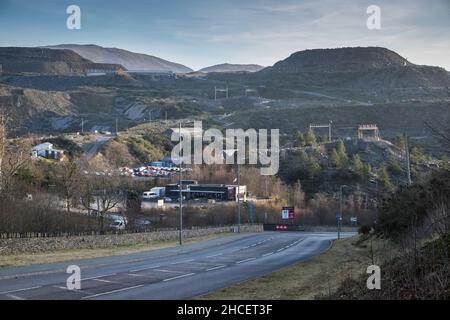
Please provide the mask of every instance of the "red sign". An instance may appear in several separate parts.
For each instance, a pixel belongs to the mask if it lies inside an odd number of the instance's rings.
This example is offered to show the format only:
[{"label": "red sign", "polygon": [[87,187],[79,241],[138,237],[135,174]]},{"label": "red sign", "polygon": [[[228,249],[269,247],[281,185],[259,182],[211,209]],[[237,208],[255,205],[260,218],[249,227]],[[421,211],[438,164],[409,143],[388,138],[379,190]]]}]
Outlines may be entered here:
[{"label": "red sign", "polygon": [[295,214],[294,207],[283,207],[282,210],[282,219],[293,219],[295,218]]}]

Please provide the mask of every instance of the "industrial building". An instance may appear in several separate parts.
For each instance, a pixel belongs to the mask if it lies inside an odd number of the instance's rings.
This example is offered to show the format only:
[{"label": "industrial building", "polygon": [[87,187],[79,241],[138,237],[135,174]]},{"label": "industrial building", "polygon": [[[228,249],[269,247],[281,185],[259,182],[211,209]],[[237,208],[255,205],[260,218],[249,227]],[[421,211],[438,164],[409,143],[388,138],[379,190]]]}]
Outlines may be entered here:
[{"label": "industrial building", "polygon": [[32,157],[36,158],[40,157],[49,159],[58,160],[62,160],[64,154],[63,150],[54,149],[52,143],[47,142],[34,146],[31,151]]},{"label": "industrial building", "polygon": [[[192,184],[188,184],[182,183],[182,189],[181,191],[184,199],[188,200],[195,199],[204,199],[222,201],[237,201],[238,193],[238,185],[212,184],[200,184],[196,183]],[[176,199],[179,198],[180,192],[179,184],[170,184],[166,186],[166,196]],[[245,185],[241,185],[239,188],[239,197],[242,199],[246,199],[247,189]]]}]

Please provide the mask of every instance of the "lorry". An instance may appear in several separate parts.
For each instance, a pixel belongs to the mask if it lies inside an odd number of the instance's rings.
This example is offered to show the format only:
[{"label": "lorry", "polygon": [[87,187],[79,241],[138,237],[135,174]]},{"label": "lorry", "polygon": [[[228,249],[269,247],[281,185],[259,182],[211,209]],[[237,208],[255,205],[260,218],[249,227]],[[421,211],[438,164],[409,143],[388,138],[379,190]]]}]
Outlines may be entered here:
[{"label": "lorry", "polygon": [[145,191],[143,194],[143,200],[146,201],[156,200],[165,197],[165,187],[154,187],[149,191]]}]

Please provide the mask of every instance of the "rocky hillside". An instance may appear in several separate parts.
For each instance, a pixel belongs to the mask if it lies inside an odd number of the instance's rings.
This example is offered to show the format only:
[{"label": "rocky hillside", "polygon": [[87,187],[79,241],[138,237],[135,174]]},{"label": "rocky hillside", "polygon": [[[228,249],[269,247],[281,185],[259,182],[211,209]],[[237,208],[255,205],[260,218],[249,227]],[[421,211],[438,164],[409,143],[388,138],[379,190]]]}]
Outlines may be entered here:
[{"label": "rocky hillside", "polygon": [[265,68],[264,67],[259,65],[253,64],[231,64],[225,63],[204,68],[198,71],[198,72],[209,73],[215,72],[220,73],[224,73],[245,72],[256,72],[261,70]]},{"label": "rocky hillside", "polygon": [[267,69],[267,73],[289,73],[312,72],[322,72],[326,73],[343,72],[355,72],[368,71],[378,69],[411,66],[412,64],[396,53],[387,49],[379,47],[358,47],[356,48],[320,49],[308,50],[297,52],[293,54],[285,60],[277,62],[274,66]]},{"label": "rocky hillside", "polygon": [[374,101],[383,102],[391,100],[401,100],[429,98],[449,98],[450,75],[444,68],[416,65],[410,62],[396,53],[385,48],[373,47],[356,47],[354,48],[320,49],[301,51],[293,54],[285,60],[278,62],[273,66],[262,70],[253,75],[252,80],[272,86],[290,90],[309,90],[313,88],[315,92],[326,93],[343,97],[361,99],[365,101]]},{"label": "rocky hillside", "polygon": [[96,45],[94,45],[60,44],[62,45],[50,46],[48,48],[59,49],[69,49],[79,54],[79,55],[96,63],[120,64],[130,71],[162,72],[186,73],[194,71],[193,70],[183,65],[165,60],[157,57],[144,54],[136,53],[121,49],[115,48],[107,48]]},{"label": "rocky hillside", "polygon": [[70,50],[56,50],[45,48],[11,47],[0,47],[0,62],[4,74],[18,74],[29,73],[43,75],[41,74],[64,75],[84,75],[87,69],[102,69],[106,68],[116,71],[123,69],[123,67],[117,64],[98,64],[82,57],[78,54]]}]

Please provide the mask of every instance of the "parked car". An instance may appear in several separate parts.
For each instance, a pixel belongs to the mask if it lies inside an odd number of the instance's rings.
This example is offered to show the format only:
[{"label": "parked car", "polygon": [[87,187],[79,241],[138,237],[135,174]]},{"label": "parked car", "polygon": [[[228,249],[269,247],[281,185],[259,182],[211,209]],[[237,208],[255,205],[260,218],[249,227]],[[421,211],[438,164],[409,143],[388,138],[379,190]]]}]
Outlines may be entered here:
[{"label": "parked car", "polygon": [[109,226],[110,229],[118,231],[120,230],[124,230],[126,226],[124,221],[122,220],[114,220]]}]

